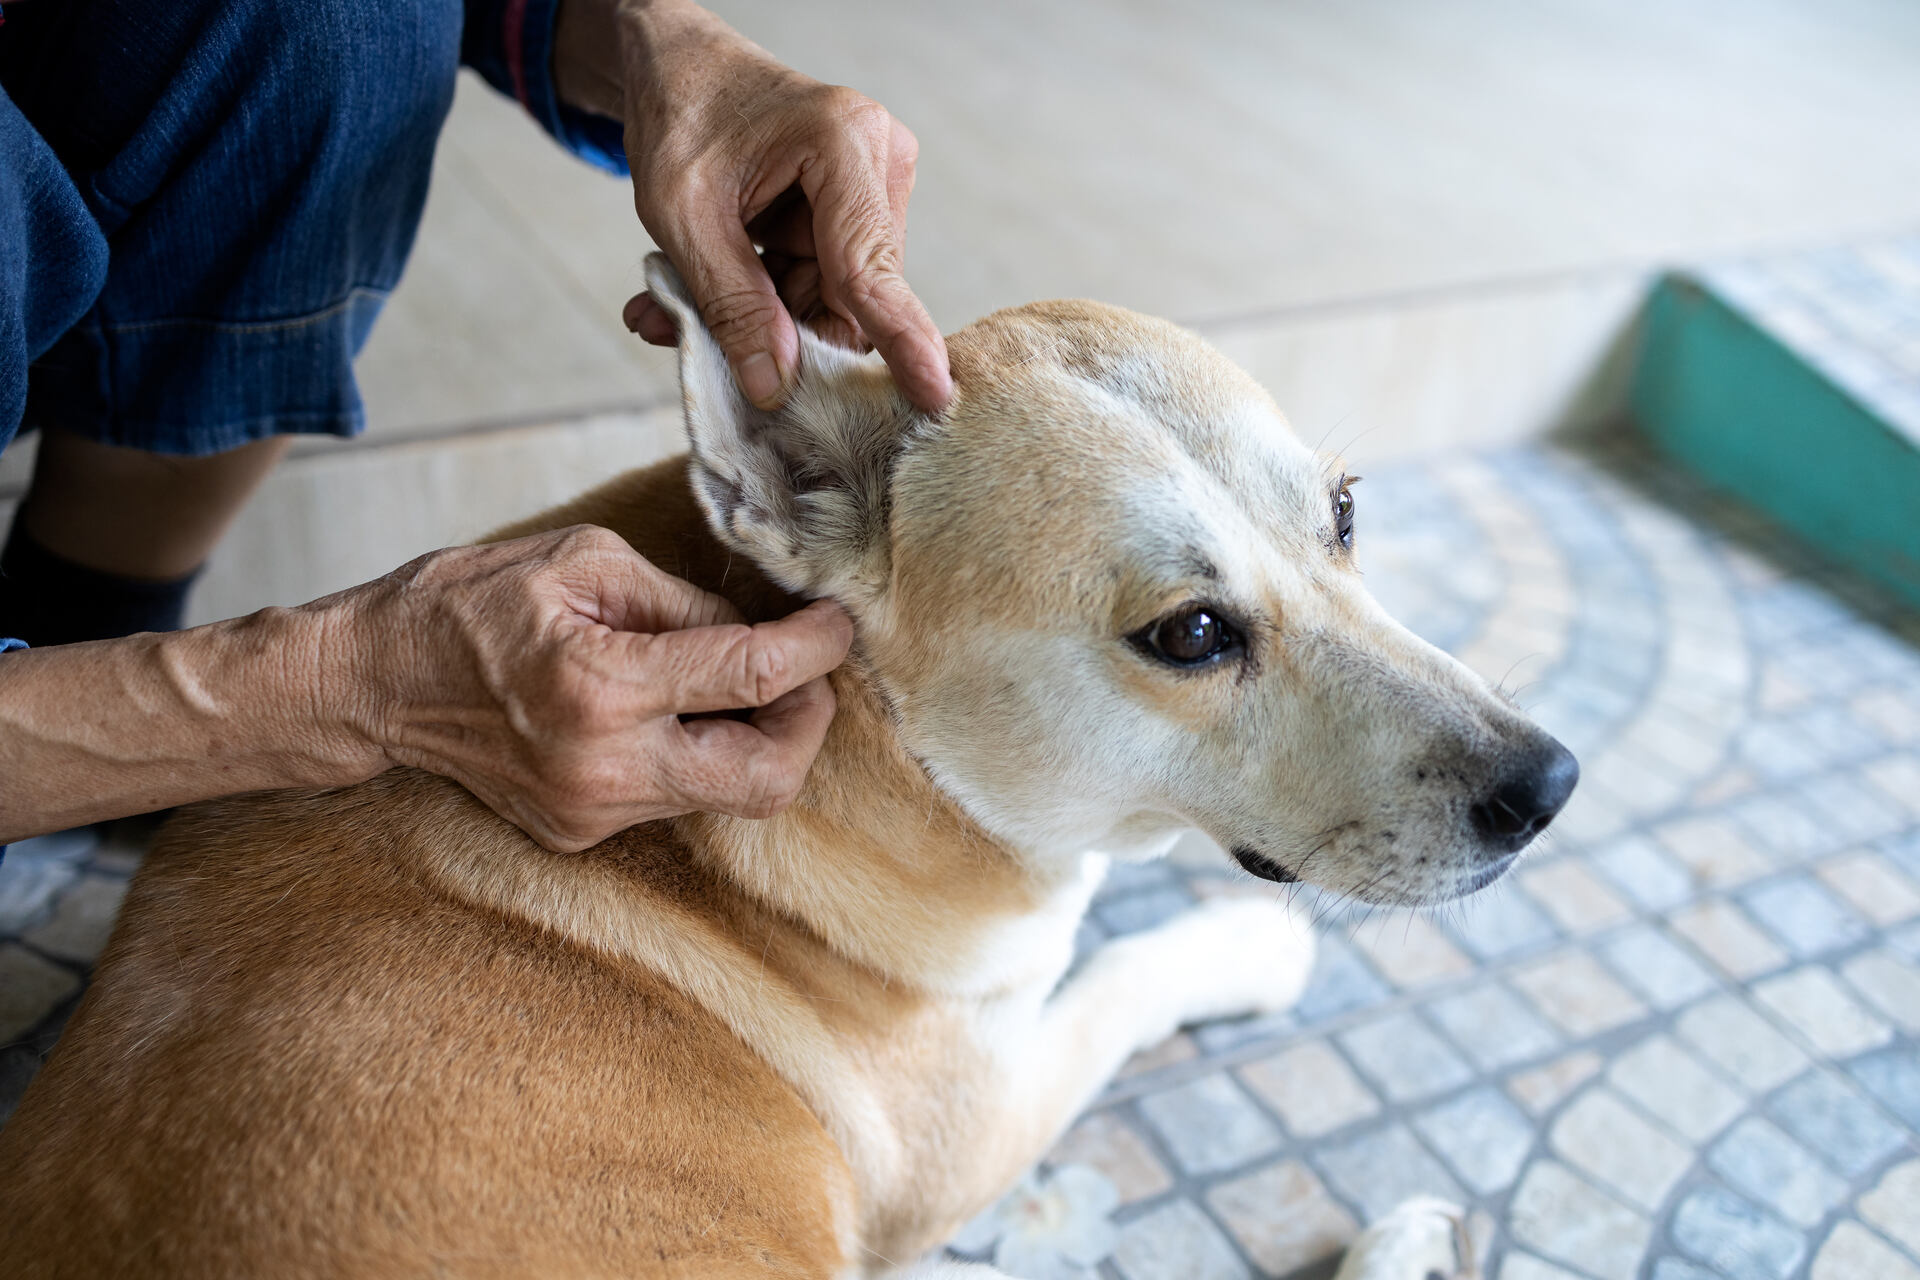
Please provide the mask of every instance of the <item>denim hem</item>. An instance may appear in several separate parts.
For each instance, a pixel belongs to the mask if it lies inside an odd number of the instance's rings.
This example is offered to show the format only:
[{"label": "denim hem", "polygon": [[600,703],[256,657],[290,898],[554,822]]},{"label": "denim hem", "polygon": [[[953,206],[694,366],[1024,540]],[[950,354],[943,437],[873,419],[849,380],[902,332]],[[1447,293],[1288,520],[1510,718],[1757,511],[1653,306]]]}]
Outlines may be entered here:
[{"label": "denim hem", "polygon": [[325,434],[349,438],[365,430],[365,413],[351,366],[387,295],[383,289],[356,286],[337,302],[300,316],[257,321],[192,318],[100,324],[99,312],[63,337],[31,370],[26,418],[30,426],[62,429],[102,443],[162,454],[203,456],[281,434]]}]

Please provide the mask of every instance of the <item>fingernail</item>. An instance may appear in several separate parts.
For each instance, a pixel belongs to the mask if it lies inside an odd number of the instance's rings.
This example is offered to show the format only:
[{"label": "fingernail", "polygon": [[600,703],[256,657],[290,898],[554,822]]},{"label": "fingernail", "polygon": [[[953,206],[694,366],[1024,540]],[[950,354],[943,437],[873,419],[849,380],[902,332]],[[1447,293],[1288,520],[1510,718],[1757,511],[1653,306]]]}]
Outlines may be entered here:
[{"label": "fingernail", "polygon": [[771,355],[764,352],[754,352],[740,362],[737,373],[743,391],[756,406],[765,409],[777,408],[780,402],[782,386],[779,372]]}]

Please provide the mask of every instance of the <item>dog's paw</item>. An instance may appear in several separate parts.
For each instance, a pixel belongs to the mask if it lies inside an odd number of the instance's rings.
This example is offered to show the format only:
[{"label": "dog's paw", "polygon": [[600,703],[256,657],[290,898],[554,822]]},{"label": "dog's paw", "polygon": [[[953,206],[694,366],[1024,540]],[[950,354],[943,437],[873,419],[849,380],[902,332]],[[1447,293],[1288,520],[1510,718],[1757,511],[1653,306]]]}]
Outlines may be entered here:
[{"label": "dog's paw", "polygon": [[1157,931],[1165,935],[1169,968],[1184,975],[1189,998],[1182,1022],[1282,1011],[1292,1005],[1304,990],[1314,963],[1317,943],[1307,922],[1276,900],[1232,897],[1211,900],[1171,920]]},{"label": "dog's paw", "polygon": [[1479,1275],[1467,1229],[1465,1212],[1456,1206],[1428,1195],[1407,1200],[1365,1230],[1349,1247],[1334,1280],[1476,1280]]}]

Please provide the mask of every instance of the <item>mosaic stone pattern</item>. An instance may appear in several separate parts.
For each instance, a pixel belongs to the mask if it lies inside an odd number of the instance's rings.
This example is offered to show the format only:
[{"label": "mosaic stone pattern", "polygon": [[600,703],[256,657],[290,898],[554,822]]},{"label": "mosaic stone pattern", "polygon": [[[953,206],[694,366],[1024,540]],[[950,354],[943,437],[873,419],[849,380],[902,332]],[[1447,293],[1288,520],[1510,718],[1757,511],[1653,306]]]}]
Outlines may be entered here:
[{"label": "mosaic stone pattern", "polygon": [[[1582,757],[1585,779],[1562,820],[1512,874],[1479,898],[1425,914],[1373,911],[1249,879],[1197,838],[1154,865],[1116,867],[1081,932],[1083,947],[1152,925],[1209,895],[1286,893],[1319,923],[1322,953],[1304,998],[1286,1014],[1194,1027],[1136,1058],[1023,1185],[955,1241],[968,1257],[996,1257],[1017,1276],[1161,1280],[1321,1277],[1360,1225],[1412,1194],[1432,1193],[1469,1205],[1490,1280],[1920,1279],[1920,617],[1820,563],[1754,515],[1658,464],[1625,435],[1369,473],[1361,489],[1361,559],[1373,589],[1401,619],[1502,686]],[[15,847],[0,873],[0,1113],[11,1108],[75,1000],[138,856],[140,829],[121,826],[104,844],[70,839]]]}]

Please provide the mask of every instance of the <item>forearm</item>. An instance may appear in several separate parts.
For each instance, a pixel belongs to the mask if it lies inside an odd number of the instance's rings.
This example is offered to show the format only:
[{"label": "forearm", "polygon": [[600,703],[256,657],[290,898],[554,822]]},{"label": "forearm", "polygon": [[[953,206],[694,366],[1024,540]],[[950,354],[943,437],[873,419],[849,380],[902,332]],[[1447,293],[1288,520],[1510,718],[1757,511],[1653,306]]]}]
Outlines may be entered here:
[{"label": "forearm", "polygon": [[345,785],[385,768],[385,757],[349,721],[351,690],[341,676],[349,655],[329,651],[337,628],[328,602],[299,609],[277,609],[186,631],[19,652],[0,657],[0,842],[100,820],[243,791],[292,786]]},{"label": "forearm", "polygon": [[627,102],[628,85],[646,87],[664,82],[664,68],[676,59],[698,58],[703,50],[722,43],[733,48],[753,47],[716,16],[689,0],[561,0],[554,38],[553,78],[556,90],[569,106],[619,120],[636,121],[648,104]]}]

